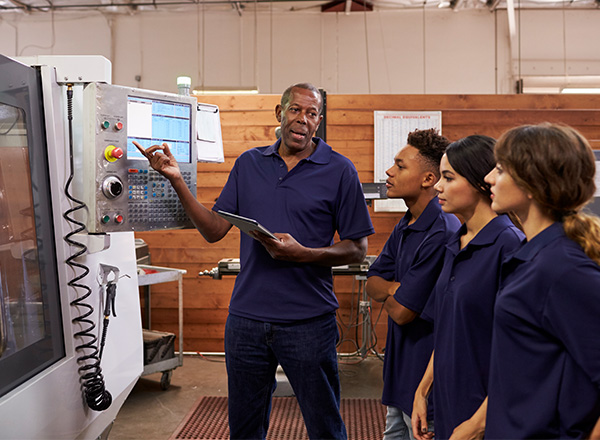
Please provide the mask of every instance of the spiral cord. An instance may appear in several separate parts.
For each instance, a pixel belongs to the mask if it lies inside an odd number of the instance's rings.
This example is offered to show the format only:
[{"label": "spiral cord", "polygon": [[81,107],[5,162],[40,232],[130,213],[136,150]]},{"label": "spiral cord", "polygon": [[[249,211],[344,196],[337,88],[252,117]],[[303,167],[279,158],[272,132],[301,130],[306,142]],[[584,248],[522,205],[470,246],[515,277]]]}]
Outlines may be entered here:
[{"label": "spiral cord", "polygon": [[79,365],[78,369],[82,383],[85,400],[89,408],[96,411],[106,410],[112,404],[112,397],[110,393],[105,387],[105,383],[101,367],[101,354],[98,348],[98,339],[94,332],[96,325],[90,317],[94,312],[94,308],[86,301],[92,293],[91,287],[79,282],[89,274],[90,270],[86,265],[80,263],[75,260],[87,252],[87,247],[73,237],[77,234],[86,231],[85,224],[75,219],[72,214],[79,210],[83,209],[87,206],[71,194],[70,190],[74,175],[73,150],[72,104],[73,92],[72,84],[68,84],[67,89],[67,110],[69,135],[70,174],[65,187],[65,195],[72,202],[73,206],[63,213],[63,218],[76,227],[64,236],[65,242],[69,244],[73,250],[72,254],[66,259],[66,263],[78,274],[66,283],[77,292],[85,292],[70,303],[72,307],[80,308],[80,314],[71,321],[75,324],[80,324],[83,329],[74,334],[74,338],[85,341],[76,347],[76,351],[82,354],[77,359]]}]

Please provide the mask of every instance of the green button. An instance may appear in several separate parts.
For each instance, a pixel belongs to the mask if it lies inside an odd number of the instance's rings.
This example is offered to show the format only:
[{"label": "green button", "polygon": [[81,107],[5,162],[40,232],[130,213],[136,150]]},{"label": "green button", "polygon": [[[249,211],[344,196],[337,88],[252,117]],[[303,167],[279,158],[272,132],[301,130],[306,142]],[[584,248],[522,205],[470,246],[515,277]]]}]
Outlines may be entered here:
[{"label": "green button", "polygon": [[109,121],[105,120],[102,124],[102,127],[105,129],[109,128],[110,124]]},{"label": "green button", "polygon": [[108,215],[104,215],[101,220],[104,224],[108,223],[110,221],[110,217]]}]

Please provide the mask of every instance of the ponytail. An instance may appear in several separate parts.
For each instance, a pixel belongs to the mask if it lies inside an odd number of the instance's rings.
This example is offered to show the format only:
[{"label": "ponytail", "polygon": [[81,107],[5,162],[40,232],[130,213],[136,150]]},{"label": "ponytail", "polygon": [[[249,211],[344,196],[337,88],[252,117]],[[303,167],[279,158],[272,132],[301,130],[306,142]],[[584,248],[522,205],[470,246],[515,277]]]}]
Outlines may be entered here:
[{"label": "ponytail", "polygon": [[600,265],[600,218],[580,212],[563,217],[563,226],[566,236],[581,246],[588,257]]}]

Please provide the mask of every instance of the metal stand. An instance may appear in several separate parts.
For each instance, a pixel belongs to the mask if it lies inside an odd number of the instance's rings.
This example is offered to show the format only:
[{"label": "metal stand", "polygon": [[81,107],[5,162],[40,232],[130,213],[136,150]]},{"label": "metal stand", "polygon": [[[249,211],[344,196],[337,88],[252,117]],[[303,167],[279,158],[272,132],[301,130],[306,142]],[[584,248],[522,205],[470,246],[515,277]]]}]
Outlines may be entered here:
[{"label": "metal stand", "polygon": [[355,278],[358,282],[358,295],[360,299],[359,302],[359,313],[363,316],[362,323],[362,343],[359,349],[359,353],[363,359],[368,355],[369,349],[369,344],[371,340],[372,332],[371,312],[371,300],[368,296],[365,288],[367,279],[366,275],[356,275]]},{"label": "metal stand", "polygon": [[172,371],[176,368],[183,365],[183,275],[188,271],[181,269],[168,268],[148,265],[138,265],[138,268],[146,270],[150,272],[138,275],[138,282],[139,286],[147,286],[160,283],[178,281],[178,313],[179,335],[179,351],[176,357],[171,358],[145,365],[142,375],[143,376],[158,372],[162,372],[161,382],[161,387],[164,391],[169,387],[172,375]]}]

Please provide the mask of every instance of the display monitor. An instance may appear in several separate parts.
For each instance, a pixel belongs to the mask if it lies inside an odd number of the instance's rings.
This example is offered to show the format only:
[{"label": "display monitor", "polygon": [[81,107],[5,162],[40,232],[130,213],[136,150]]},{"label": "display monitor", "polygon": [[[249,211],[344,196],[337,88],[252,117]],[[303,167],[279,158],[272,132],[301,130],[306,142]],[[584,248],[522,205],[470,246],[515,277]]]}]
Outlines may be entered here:
[{"label": "display monitor", "polygon": [[140,160],[145,158],[131,141],[136,141],[145,148],[155,145],[168,144],[173,155],[178,163],[192,163],[192,128],[191,105],[185,103],[155,99],[138,96],[127,96],[127,158],[131,160]]}]

